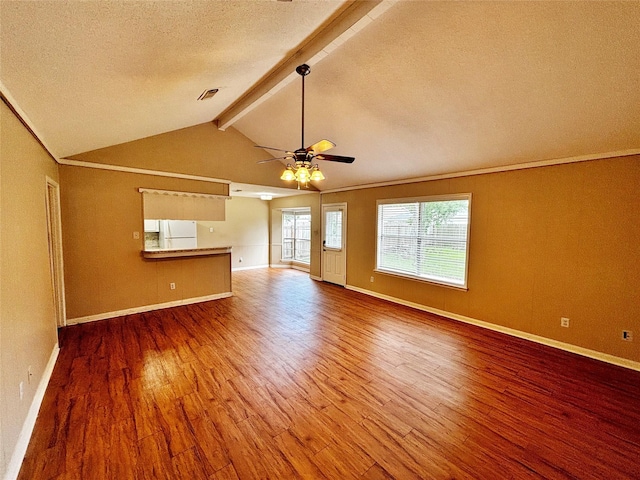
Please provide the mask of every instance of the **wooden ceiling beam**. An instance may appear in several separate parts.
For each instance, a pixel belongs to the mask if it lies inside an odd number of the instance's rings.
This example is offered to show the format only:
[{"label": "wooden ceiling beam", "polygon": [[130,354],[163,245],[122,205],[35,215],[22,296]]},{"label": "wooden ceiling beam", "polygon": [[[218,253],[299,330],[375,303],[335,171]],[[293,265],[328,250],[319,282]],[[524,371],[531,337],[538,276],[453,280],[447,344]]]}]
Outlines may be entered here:
[{"label": "wooden ceiling beam", "polygon": [[285,60],[276,66],[258,82],[213,121],[220,130],[225,130],[234,123],[286,85],[297,78],[295,68],[302,63],[315,64],[362,29],[394,4],[397,0],[370,0],[368,1],[353,1],[348,3],[311,35]]}]

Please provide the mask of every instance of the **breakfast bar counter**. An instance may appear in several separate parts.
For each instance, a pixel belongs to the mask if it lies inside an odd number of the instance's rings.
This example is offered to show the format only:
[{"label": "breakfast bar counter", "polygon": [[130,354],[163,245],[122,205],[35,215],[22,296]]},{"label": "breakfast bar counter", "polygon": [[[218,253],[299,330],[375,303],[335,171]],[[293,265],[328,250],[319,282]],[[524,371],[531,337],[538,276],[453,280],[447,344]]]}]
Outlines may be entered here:
[{"label": "breakfast bar counter", "polygon": [[204,256],[227,254],[231,253],[232,247],[228,246],[223,247],[196,248],[182,249],[146,249],[141,252],[144,258],[152,259],[173,258],[185,257]]}]

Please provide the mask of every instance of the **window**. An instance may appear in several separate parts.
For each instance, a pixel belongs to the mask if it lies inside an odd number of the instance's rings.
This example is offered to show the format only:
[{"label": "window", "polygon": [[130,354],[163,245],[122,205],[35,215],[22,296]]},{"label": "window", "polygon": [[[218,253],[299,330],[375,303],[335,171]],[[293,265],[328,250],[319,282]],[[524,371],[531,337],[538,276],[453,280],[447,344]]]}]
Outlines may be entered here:
[{"label": "window", "polygon": [[378,226],[376,270],[382,272],[453,286],[467,288],[467,269],[470,208],[471,194],[458,195],[388,200],[378,201]]},{"label": "window", "polygon": [[343,221],[342,218],[343,210],[337,210],[333,211],[325,211],[325,227],[324,247],[334,249],[342,249],[342,225]]},{"label": "window", "polygon": [[307,264],[310,263],[311,218],[310,210],[305,208],[305,210],[287,211],[283,211],[282,218],[282,232],[283,236],[282,243],[282,259],[295,261]]}]

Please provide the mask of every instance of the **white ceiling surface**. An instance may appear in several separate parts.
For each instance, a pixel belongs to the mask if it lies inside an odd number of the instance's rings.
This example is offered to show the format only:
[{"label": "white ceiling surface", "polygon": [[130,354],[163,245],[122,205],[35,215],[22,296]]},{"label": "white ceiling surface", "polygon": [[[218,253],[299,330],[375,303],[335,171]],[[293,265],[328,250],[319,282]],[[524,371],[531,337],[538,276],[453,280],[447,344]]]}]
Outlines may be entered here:
[{"label": "white ceiling surface", "polygon": [[[211,121],[282,60],[300,43],[334,13],[345,2],[316,0],[285,2],[261,0],[215,1],[0,1],[0,79],[35,126],[54,155],[64,157]],[[221,89],[212,100],[196,101],[203,90],[213,88]]]},{"label": "white ceiling surface", "polygon": [[[320,162],[326,177],[321,190],[524,163],[640,148],[640,1],[622,4],[570,3],[400,2],[313,68],[306,80],[306,144],[326,137],[339,145],[328,153],[356,156],[356,163],[349,165]],[[236,123],[235,127],[258,144],[291,149],[299,147],[299,84],[291,84]]]},{"label": "white ceiling surface", "polygon": [[[326,180],[316,185],[323,190],[563,158],[640,151],[640,2],[398,2],[322,59],[314,62],[306,82],[306,146],[326,137],[338,145],[327,153],[357,157],[354,165],[320,162]],[[0,79],[56,156],[63,157],[213,120],[272,69],[287,60],[313,31],[343,6],[343,2],[294,0],[290,2],[255,0],[227,2],[0,2],[1,40]],[[292,150],[300,147],[300,78],[294,80],[247,112],[232,125],[256,143]],[[194,100],[205,88],[222,88],[213,99],[199,103]]]}]

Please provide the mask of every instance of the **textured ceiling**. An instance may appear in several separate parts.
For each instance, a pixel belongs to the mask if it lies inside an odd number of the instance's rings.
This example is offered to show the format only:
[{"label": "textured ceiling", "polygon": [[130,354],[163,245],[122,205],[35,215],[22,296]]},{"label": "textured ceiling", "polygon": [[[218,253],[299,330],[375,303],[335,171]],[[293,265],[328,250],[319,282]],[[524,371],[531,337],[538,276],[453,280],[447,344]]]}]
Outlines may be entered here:
[{"label": "textured ceiling", "polygon": [[[548,160],[640,150],[640,2],[425,2],[386,2],[386,11],[326,50],[326,56],[314,58],[306,84],[306,144],[326,137],[338,145],[328,153],[356,156],[354,165],[320,163],[327,179],[317,186],[323,190]],[[0,2],[1,37],[0,78],[55,155],[62,157],[214,120],[276,67],[292,56],[304,41],[345,6],[345,2],[295,0],[288,2],[260,0],[225,2]],[[233,126],[256,143],[292,150],[300,146],[300,79],[294,75],[292,81],[237,118]],[[214,99],[204,102],[193,101],[206,88],[221,88]]]},{"label": "textured ceiling", "polygon": [[[284,58],[337,10],[345,2],[325,1],[282,2],[259,0],[243,1],[0,1],[1,79],[56,156],[63,157],[211,121]],[[212,100],[196,102],[203,90],[212,88],[221,89]]]},{"label": "textured ceiling", "polygon": [[[357,156],[352,166],[321,163],[327,179],[321,189],[435,175],[545,160],[640,148],[640,2],[617,3],[511,2],[400,2],[313,68],[306,82],[308,144],[325,137],[339,145],[329,153]],[[235,127],[259,144],[297,148],[299,144],[299,84],[291,84],[236,123]]]}]

